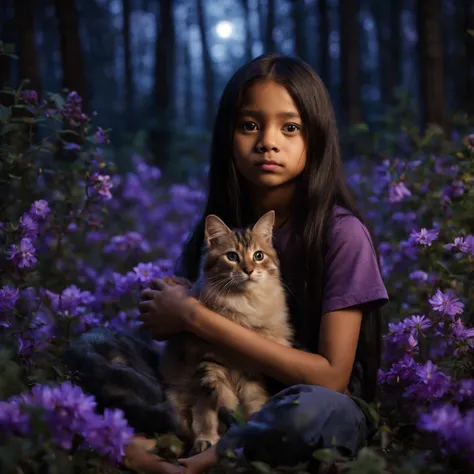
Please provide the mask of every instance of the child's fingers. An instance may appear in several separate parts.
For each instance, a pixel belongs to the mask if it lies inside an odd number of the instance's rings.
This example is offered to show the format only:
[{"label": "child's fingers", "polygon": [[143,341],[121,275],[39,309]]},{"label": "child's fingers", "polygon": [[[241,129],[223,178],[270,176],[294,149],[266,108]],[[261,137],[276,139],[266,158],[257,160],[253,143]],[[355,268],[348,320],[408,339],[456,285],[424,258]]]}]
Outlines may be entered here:
[{"label": "child's fingers", "polygon": [[185,278],[181,277],[173,276],[174,281],[178,284],[185,287],[190,288],[192,285],[190,281]]}]

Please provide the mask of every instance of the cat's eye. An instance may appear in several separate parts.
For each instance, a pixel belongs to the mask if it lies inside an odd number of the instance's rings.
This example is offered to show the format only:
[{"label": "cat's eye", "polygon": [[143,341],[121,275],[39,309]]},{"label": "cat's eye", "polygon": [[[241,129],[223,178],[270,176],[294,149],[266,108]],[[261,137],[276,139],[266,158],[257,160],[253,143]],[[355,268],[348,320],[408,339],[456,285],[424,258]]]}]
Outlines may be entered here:
[{"label": "cat's eye", "polygon": [[226,254],[227,259],[232,262],[237,262],[239,261],[239,257],[237,253],[233,251],[231,251]]},{"label": "cat's eye", "polygon": [[253,259],[256,261],[262,261],[264,257],[264,253],[261,251],[256,251],[253,256]]}]

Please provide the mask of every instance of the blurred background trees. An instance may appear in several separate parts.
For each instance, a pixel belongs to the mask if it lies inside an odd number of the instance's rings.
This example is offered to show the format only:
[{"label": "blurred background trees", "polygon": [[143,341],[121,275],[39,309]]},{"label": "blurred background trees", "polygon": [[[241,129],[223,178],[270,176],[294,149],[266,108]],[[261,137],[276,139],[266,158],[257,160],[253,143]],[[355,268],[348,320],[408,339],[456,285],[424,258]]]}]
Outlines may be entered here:
[{"label": "blurred background trees", "polygon": [[421,126],[434,122],[450,132],[451,118],[457,114],[474,114],[474,0],[123,0],[3,0],[0,5],[0,38],[8,49],[14,48],[17,61],[0,56],[0,82],[16,87],[24,77],[30,80],[29,86],[45,94],[65,87],[78,92],[83,97],[87,112],[97,111],[102,123],[110,126],[112,142],[117,149],[147,150],[156,164],[165,169],[173,169],[179,160],[181,168],[203,163],[218,99],[227,80],[240,65],[265,51],[299,55],[321,75],[329,89],[343,133],[351,126],[364,122],[375,128],[382,117],[389,118],[402,106],[411,108]]}]

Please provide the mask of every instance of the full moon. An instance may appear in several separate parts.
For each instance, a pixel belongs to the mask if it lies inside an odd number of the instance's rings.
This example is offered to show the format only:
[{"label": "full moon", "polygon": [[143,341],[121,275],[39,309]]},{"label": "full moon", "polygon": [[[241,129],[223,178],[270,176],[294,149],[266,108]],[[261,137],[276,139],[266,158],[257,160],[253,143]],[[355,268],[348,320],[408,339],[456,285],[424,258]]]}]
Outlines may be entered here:
[{"label": "full moon", "polygon": [[231,22],[229,21],[220,21],[216,26],[216,32],[219,37],[226,39],[230,37],[231,37],[233,30],[233,26]]}]

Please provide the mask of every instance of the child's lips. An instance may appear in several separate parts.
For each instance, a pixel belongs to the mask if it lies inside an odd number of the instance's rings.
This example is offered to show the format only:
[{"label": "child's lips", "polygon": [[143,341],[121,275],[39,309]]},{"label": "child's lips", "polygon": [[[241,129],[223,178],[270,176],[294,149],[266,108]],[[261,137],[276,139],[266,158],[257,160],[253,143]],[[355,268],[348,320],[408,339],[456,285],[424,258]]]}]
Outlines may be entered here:
[{"label": "child's lips", "polygon": [[273,160],[262,160],[257,163],[257,167],[258,165],[262,170],[267,171],[272,171],[276,170],[282,166],[281,164]]}]

